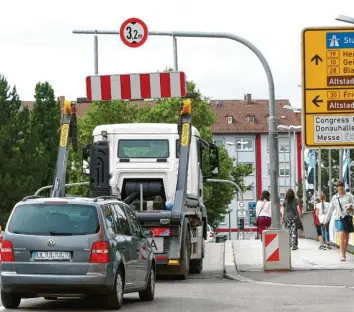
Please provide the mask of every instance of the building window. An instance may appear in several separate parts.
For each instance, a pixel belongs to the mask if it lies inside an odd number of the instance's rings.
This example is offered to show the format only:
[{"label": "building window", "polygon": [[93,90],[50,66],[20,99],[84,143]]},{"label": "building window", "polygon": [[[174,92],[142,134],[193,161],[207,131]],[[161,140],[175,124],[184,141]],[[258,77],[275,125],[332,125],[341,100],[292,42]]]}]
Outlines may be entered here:
[{"label": "building window", "polygon": [[248,122],[250,123],[254,123],[255,121],[255,117],[253,116],[248,116]]},{"label": "building window", "polygon": [[223,218],[223,220],[218,224],[221,225],[226,225],[227,221],[228,215],[224,215]]},{"label": "building window", "polygon": [[279,148],[279,152],[284,152],[282,153],[286,152],[289,152],[289,146],[287,145],[280,145]]},{"label": "building window", "polygon": [[270,176],[270,164],[271,163],[267,162],[267,175]]},{"label": "building window", "polygon": [[289,176],[290,174],[290,170],[289,168],[285,169],[284,168],[280,168],[279,171],[279,176]]},{"label": "building window", "polygon": [[219,147],[222,146],[224,146],[224,139],[221,139],[218,138],[214,139],[214,144]]},{"label": "building window", "polygon": [[243,194],[243,200],[254,200],[254,188],[250,189],[252,190],[246,190]]},{"label": "building window", "polygon": [[238,151],[253,151],[254,147],[254,140],[251,138],[247,138],[237,139],[236,137],[236,142],[239,143],[240,141],[240,144],[236,144]]},{"label": "building window", "polygon": [[254,176],[254,164],[252,163],[242,162],[237,163],[240,165],[247,165],[252,171],[253,172],[248,175],[249,176]]},{"label": "building window", "polygon": [[227,119],[228,124],[232,124],[233,122],[233,117],[232,116],[228,116]]}]

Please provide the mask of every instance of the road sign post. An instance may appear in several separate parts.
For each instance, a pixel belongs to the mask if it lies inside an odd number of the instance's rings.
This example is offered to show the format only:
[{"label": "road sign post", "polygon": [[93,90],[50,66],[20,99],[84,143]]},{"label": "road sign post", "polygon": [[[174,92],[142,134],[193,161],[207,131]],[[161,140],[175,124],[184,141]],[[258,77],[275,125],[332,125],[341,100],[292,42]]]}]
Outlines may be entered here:
[{"label": "road sign post", "polygon": [[306,146],[310,148],[337,148],[347,146],[354,146],[354,28],[349,28],[310,28],[304,29],[302,34],[303,40],[302,48],[303,74],[303,81],[302,85],[303,95],[303,103],[304,141]]}]

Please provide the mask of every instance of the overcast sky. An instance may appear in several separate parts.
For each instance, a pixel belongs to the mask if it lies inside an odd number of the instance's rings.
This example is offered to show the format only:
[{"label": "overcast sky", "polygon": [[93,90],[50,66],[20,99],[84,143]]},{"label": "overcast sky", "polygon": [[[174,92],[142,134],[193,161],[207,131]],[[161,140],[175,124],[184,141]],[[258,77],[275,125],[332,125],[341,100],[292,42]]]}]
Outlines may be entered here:
[{"label": "overcast sky", "polygon": [[[276,99],[289,99],[294,106],[301,107],[301,90],[298,86],[301,82],[301,32],[303,28],[313,26],[350,26],[334,20],[340,14],[354,16],[354,11],[348,12],[348,8],[353,8],[353,0],[330,1],[326,0],[289,1],[283,0],[220,0],[216,1],[206,0],[99,0],[31,0],[3,0],[1,4],[2,14],[0,21],[0,40],[1,44],[0,73],[7,77],[11,85],[16,85],[22,100],[33,100],[34,88],[38,81],[48,81],[53,85],[56,96],[62,95],[71,100],[85,96],[85,77],[94,73],[93,50],[93,35],[72,35],[73,29],[90,30],[118,30],[126,18],[135,17],[143,19],[150,30],[173,31],[204,31],[229,32],[246,38],[259,48],[269,62],[275,81]],[[195,81],[202,93],[215,99],[241,99],[245,93],[252,93],[253,98],[268,99],[268,85],[262,66],[256,57],[242,45],[230,40],[218,39],[179,38],[178,43],[179,70],[185,71],[188,79]],[[173,66],[172,38],[151,36],[142,47],[135,49],[126,47],[118,36],[99,36],[99,74],[115,74],[152,72]]]}]

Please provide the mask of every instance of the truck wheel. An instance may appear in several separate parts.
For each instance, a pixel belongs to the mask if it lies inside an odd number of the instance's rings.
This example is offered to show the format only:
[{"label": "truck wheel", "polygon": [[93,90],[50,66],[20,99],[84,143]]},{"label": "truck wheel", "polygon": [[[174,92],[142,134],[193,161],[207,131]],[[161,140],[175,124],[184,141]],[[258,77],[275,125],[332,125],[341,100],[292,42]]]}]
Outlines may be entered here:
[{"label": "truck wheel", "polygon": [[190,242],[190,234],[188,229],[187,227],[186,234],[186,239],[184,240],[183,253],[183,258],[180,265],[181,271],[180,279],[184,280],[188,278],[189,273],[190,269],[190,254],[191,252],[190,247],[191,249]]},{"label": "truck wheel", "polygon": [[3,306],[7,309],[17,309],[19,306],[21,301],[21,297],[17,294],[12,293],[8,293],[4,292],[1,290],[1,302]]},{"label": "truck wheel", "polygon": [[191,260],[190,267],[190,271],[191,273],[200,274],[202,272],[203,268],[203,258],[201,259],[195,259]]}]

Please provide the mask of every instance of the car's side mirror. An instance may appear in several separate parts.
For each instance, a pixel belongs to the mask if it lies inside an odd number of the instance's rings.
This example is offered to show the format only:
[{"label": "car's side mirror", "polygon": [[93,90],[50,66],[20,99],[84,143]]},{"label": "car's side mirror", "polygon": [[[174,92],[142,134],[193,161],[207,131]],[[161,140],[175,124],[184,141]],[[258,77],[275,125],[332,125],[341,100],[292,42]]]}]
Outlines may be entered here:
[{"label": "car's side mirror", "polygon": [[210,170],[210,173],[213,175],[217,175],[219,172],[219,151],[217,146],[213,144],[210,144],[209,149]]},{"label": "car's side mirror", "polygon": [[82,157],[82,173],[85,175],[89,175],[90,173],[90,160],[91,148],[91,144],[89,144],[83,146]]}]

